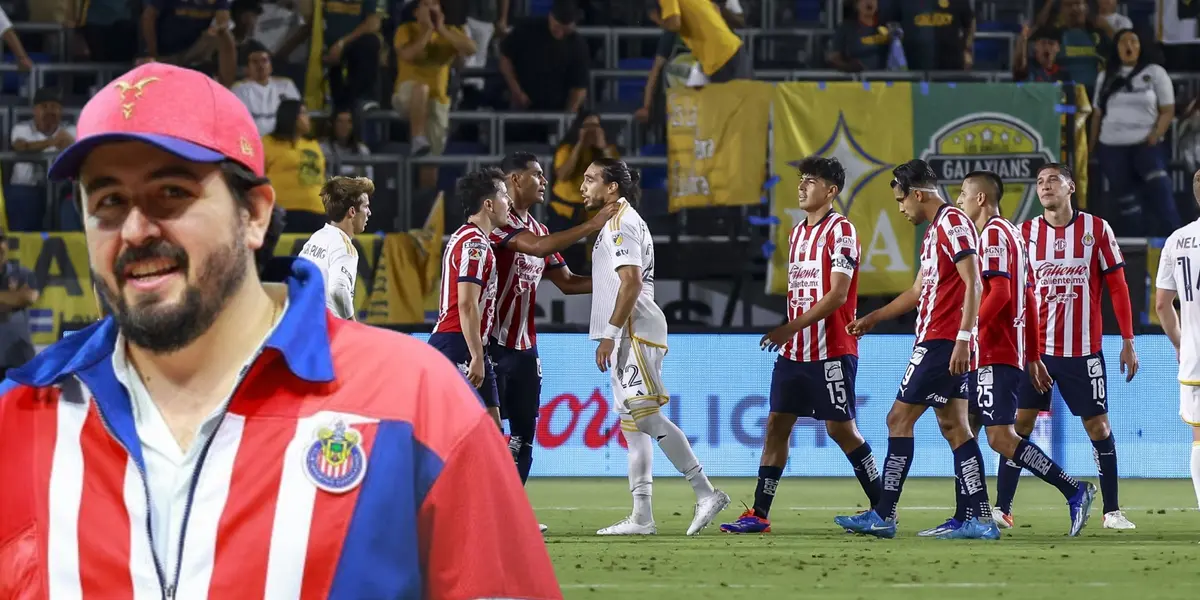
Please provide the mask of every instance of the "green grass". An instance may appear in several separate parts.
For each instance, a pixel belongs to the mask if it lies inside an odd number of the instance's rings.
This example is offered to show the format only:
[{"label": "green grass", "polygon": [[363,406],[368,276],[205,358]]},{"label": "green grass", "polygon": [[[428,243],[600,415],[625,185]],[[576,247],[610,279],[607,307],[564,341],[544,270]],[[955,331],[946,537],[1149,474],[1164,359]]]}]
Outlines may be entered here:
[{"label": "green grass", "polygon": [[695,497],[681,478],[659,478],[654,484],[657,536],[600,538],[594,532],[630,513],[626,479],[533,479],[527,489],[539,520],[550,527],[545,539],[566,598],[631,598],[635,597],[749,599],[799,598],[889,600],[916,598],[1068,598],[1139,600],[1200,597],[1200,516],[1189,480],[1123,480],[1121,490],[1122,504],[1137,530],[1121,532],[1102,529],[1102,504],[1098,495],[1088,525],[1077,539],[1064,536],[1069,523],[1065,504],[1057,491],[1032,477],[1022,477],[1014,511],[1017,524],[998,541],[948,541],[916,538],[916,531],[940,523],[953,513],[950,479],[909,479],[899,508],[900,529],[895,540],[881,540],[845,534],[831,522],[836,514],[853,514],[865,500],[855,479],[791,478],[782,480],[772,513],[773,534],[736,536],[719,532],[718,523],[735,520],[742,510],[741,501],[752,502],[754,479],[717,479],[713,483],[730,494],[735,503],[698,537],[685,537]]}]

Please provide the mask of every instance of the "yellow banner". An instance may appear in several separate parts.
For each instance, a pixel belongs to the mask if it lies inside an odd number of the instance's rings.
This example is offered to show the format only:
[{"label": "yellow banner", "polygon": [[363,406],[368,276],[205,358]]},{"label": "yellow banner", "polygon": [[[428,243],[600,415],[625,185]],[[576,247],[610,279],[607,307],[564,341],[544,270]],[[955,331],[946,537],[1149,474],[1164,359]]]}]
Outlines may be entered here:
[{"label": "yellow banner", "polygon": [[[383,237],[379,235],[361,234],[354,236],[353,243],[359,255],[359,261],[354,294],[356,314],[360,320],[365,320],[371,300],[370,296],[374,287],[374,281],[376,274],[376,267],[379,260],[381,246],[384,242]],[[275,249],[275,256],[298,256],[311,234],[292,234],[282,234],[278,244]]]},{"label": "yellow banner", "polygon": [[444,195],[439,193],[424,227],[407,233],[390,235],[386,237],[375,280],[368,321],[374,324],[409,324],[426,322],[425,315],[431,311],[436,314],[437,309],[440,278],[442,239],[445,231],[444,214]]},{"label": "yellow banner", "polygon": [[32,271],[40,291],[40,297],[28,310],[34,346],[50,344],[57,340],[61,324],[65,322],[76,323],[90,323],[99,318],[99,310],[92,284],[86,244],[82,232],[45,234],[37,233],[9,233],[8,238],[8,259]]},{"label": "yellow banner", "polygon": [[835,210],[849,218],[856,227],[862,248],[859,295],[894,295],[910,287],[913,283],[915,235],[913,226],[899,213],[889,184],[894,166],[913,158],[912,92],[909,84],[874,85],[865,93],[862,83],[819,83],[798,82],[776,84],[773,108],[773,172],[781,178],[773,190],[772,213],[779,220],[774,237],[775,248],[768,273],[767,293],[786,294],[788,278],[788,247],[790,232],[806,215],[797,205],[798,176],[795,164],[808,155],[837,157],[846,170],[845,186],[835,204]]},{"label": "yellow banner", "polygon": [[[1074,93],[1076,110],[1072,120],[1068,120],[1068,115],[1063,116],[1064,128],[1069,126],[1074,128],[1075,149],[1074,147],[1075,160],[1072,168],[1076,185],[1076,201],[1080,210],[1087,210],[1088,204],[1087,192],[1088,188],[1088,119],[1092,112],[1092,107],[1089,100],[1086,89],[1082,84],[1076,84]],[[1062,162],[1066,163],[1068,159],[1067,152],[1067,138],[1065,129],[1062,135]]]},{"label": "yellow banner", "polygon": [[668,90],[667,106],[668,126],[668,186],[671,212],[686,208],[759,204],[766,175],[764,160],[767,147],[772,89],[770,82],[734,81],[729,83],[710,85],[698,90],[673,88]]}]

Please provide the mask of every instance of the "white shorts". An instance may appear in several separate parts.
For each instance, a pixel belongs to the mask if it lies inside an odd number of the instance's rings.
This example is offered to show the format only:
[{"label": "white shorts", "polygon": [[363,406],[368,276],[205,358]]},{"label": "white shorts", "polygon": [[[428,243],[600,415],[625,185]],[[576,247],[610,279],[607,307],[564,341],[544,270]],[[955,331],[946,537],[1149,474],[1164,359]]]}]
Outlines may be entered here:
[{"label": "white shorts", "polygon": [[622,338],[615,347],[611,359],[610,373],[614,404],[614,411],[622,415],[631,415],[637,408],[659,407],[669,402],[669,396],[662,382],[662,363],[667,351],[666,346],[660,346],[629,338]]},{"label": "white shorts", "polygon": [[1180,384],[1180,408],[1179,413],[1183,421],[1188,424],[1195,427],[1200,427],[1200,386],[1196,386]]}]

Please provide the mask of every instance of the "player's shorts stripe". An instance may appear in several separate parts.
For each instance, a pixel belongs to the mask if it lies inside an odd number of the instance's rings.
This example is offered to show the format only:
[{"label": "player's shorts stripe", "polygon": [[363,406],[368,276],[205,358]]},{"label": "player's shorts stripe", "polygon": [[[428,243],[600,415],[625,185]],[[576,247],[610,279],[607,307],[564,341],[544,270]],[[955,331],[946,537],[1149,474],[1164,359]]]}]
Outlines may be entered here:
[{"label": "player's shorts stripe", "polygon": [[622,431],[635,432],[639,431],[635,421],[631,418],[626,419],[624,414],[620,420],[620,424]]},{"label": "player's shorts stripe", "polygon": [[661,349],[666,350],[669,348],[665,345],[656,343],[646,340],[635,335],[631,334],[631,340],[632,340],[640,344]]},{"label": "player's shorts stripe", "polygon": [[179,589],[194,590],[209,590],[215,562],[216,544],[220,521],[229,495],[230,480],[245,424],[245,416],[227,412],[214,436],[194,491],[197,501],[202,500],[207,509],[203,511],[194,511],[189,515],[187,537],[188,550],[181,558]]},{"label": "player's shorts stripe", "polygon": [[630,414],[635,421],[645,418],[653,414],[660,412],[660,408],[656,406],[651,407],[645,407],[631,410]]},{"label": "player's shorts stripe", "polygon": [[56,404],[56,438],[50,476],[48,499],[48,556],[47,574],[49,588],[48,598],[82,598],[79,564],[78,530],[79,513],[83,492],[83,458],[80,437],[89,409],[88,393],[74,398],[60,398]]}]

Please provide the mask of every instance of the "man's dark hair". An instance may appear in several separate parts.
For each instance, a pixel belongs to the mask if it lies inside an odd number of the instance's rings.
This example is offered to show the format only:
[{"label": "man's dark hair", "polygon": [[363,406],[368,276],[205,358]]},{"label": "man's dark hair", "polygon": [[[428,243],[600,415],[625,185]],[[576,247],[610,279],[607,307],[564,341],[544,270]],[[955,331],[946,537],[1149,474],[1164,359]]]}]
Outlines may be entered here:
[{"label": "man's dark hair", "polygon": [[357,177],[335,176],[326,182],[322,187],[320,194],[325,210],[328,221],[332,223],[337,223],[345,219],[351,208],[361,208],[363,193],[370,197],[376,191],[373,181],[365,177]]},{"label": "man's dark hair", "polygon": [[1003,183],[1000,177],[994,172],[986,170],[977,170],[968,174],[965,180],[973,180],[985,182],[983,188],[986,200],[1000,206],[1004,191]]},{"label": "man's dark hair", "polygon": [[936,173],[925,161],[918,159],[913,159],[896,167],[893,171],[893,179],[891,183],[891,187],[900,189],[906,197],[914,188],[932,188],[936,189],[938,180]]},{"label": "man's dark hair", "polygon": [[580,19],[581,15],[575,0],[554,0],[549,14],[556,20],[564,25],[573,25]]},{"label": "man's dark hair", "polygon": [[494,198],[504,177],[504,172],[494,167],[485,167],[469,172],[457,180],[455,188],[455,196],[463,210],[464,220],[480,212],[485,199]]},{"label": "man's dark hair", "polygon": [[1074,181],[1073,174],[1071,170],[1066,164],[1053,162],[1044,165],[1038,170],[1037,175],[1040,175],[1044,170],[1054,169],[1061,175],[1065,177],[1069,180]]},{"label": "man's dark hair", "polygon": [[605,157],[597,159],[592,163],[602,167],[602,181],[607,184],[617,183],[619,196],[625,198],[628,203],[635,207],[639,207],[641,194],[640,185],[640,172],[634,169],[630,169],[626,163],[619,159]]},{"label": "man's dark hair", "polygon": [[843,190],[845,181],[845,170],[838,159],[834,157],[827,158],[818,156],[809,156],[798,162],[797,169],[801,176],[808,175],[822,180],[837,187],[839,192]]},{"label": "man's dark hair", "polygon": [[509,154],[501,161],[500,169],[506,174],[510,174],[530,168],[533,163],[538,161],[537,156],[532,153],[523,151],[517,151]]}]

